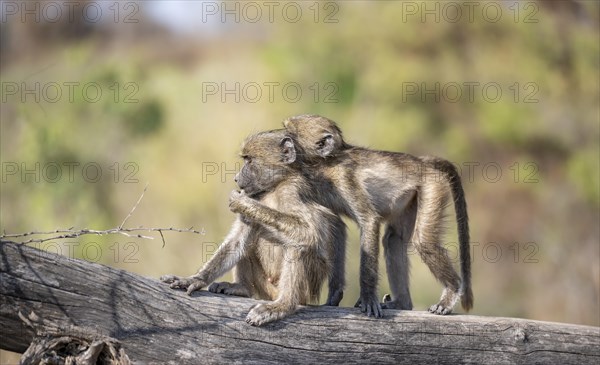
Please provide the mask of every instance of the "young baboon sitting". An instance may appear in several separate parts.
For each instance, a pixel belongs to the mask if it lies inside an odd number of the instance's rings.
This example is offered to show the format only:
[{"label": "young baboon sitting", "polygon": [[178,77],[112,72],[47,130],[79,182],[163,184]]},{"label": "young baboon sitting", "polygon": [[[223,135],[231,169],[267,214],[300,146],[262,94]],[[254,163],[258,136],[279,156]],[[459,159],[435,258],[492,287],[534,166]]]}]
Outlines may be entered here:
[{"label": "young baboon sitting", "polygon": [[297,306],[317,301],[324,278],[330,277],[330,293],[327,304],[337,305],[341,299],[344,282],[344,264],[346,228],[342,220],[328,209],[313,201],[314,188],[302,172],[302,155],[284,129],[254,134],[246,140],[242,149],[244,164],[235,179],[242,191],[233,191],[230,196],[229,205],[232,211],[239,214],[230,232],[215,254],[198,273],[190,277],[182,278],[171,275],[161,277],[162,281],[170,284],[172,288],[186,289],[189,294],[206,286],[235,266],[234,283],[213,283],[208,290],[214,292],[253,297],[274,301],[269,303],[255,305],[247,315],[246,322],[257,326],[280,319],[294,312]]},{"label": "young baboon sitting", "polygon": [[[437,280],[445,286],[440,301],[429,308],[430,313],[449,314],[458,300],[462,297],[462,306],[467,311],[472,308],[471,270],[467,208],[460,177],[453,165],[445,160],[433,157],[417,157],[402,153],[378,151],[349,145],[343,139],[341,131],[332,120],[316,115],[301,115],[284,120],[284,125],[304,151],[307,164],[306,171],[322,184],[316,191],[320,193],[319,201],[337,213],[349,216],[359,224],[361,231],[361,263],[360,272],[361,292],[358,304],[367,315],[381,316],[381,306],[376,296],[380,222],[386,222],[386,227],[383,241],[387,272],[392,294],[384,299],[384,308],[412,309],[408,282],[409,266],[406,247],[412,243]],[[450,192],[453,196],[458,228],[462,284],[441,241],[443,230],[444,208],[449,204]]]}]

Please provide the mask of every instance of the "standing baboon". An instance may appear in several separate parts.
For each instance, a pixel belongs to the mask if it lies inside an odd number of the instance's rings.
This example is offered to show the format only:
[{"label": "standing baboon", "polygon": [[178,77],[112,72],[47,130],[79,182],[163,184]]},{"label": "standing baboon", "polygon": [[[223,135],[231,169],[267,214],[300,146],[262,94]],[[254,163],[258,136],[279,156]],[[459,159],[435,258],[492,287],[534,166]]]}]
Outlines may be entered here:
[{"label": "standing baboon", "polygon": [[[323,185],[315,191],[320,193],[319,200],[336,213],[347,215],[358,223],[361,237],[360,296],[357,306],[368,315],[381,316],[381,306],[376,295],[380,223],[386,223],[383,241],[387,271],[392,294],[384,299],[384,308],[412,309],[408,280],[409,268],[407,253],[408,244],[412,243],[437,280],[445,286],[440,301],[429,308],[430,313],[449,314],[458,300],[462,296],[462,307],[468,311],[473,305],[471,278],[468,217],[466,203],[460,177],[453,165],[445,160],[433,157],[417,157],[402,153],[378,151],[349,145],[343,139],[341,131],[332,120],[316,115],[301,115],[284,120],[284,125],[304,151],[308,171]],[[453,196],[458,228],[462,281],[452,266],[446,250],[440,241],[443,233],[444,208],[448,205],[450,192]]]},{"label": "standing baboon", "polygon": [[344,262],[346,233],[343,221],[331,211],[311,200],[314,188],[302,172],[302,155],[284,129],[255,134],[246,140],[242,149],[244,164],[235,179],[242,192],[232,191],[230,198],[230,209],[239,215],[230,232],[215,254],[196,275],[185,278],[168,275],[160,279],[173,287],[186,289],[189,294],[207,285],[235,266],[234,283],[213,283],[208,290],[215,292],[274,300],[272,303],[255,305],[248,314],[246,321],[253,325],[261,325],[284,317],[292,313],[298,305],[317,301],[324,278],[330,277],[330,290],[328,304],[337,305],[342,298],[344,281]]}]

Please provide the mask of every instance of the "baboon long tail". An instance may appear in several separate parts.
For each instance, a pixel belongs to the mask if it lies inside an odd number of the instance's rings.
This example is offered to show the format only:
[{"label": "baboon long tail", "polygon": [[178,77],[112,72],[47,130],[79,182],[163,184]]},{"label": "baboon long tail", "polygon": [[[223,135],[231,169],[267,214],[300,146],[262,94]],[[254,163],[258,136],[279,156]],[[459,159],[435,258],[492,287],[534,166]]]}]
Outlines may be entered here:
[{"label": "baboon long tail", "polygon": [[471,284],[471,268],[470,245],[470,240],[467,205],[463,188],[460,176],[453,164],[448,161],[441,159],[435,159],[434,163],[436,168],[443,172],[448,178],[453,197],[457,223],[460,257],[460,264],[462,279],[462,288],[461,305],[466,312],[473,308],[473,296]]}]

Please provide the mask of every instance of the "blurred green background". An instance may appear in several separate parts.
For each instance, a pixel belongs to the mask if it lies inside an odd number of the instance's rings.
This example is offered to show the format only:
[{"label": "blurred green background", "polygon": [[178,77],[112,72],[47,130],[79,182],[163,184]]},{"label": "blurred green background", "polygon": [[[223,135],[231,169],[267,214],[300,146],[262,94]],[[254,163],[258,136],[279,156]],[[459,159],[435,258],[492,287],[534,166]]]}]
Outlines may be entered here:
[{"label": "blurred green background", "polygon": [[[280,127],[282,119],[295,114],[319,113],[337,121],[350,143],[386,150],[444,156],[461,168],[470,214],[473,246],[474,314],[519,317],[599,326],[600,266],[599,78],[599,4],[594,1],[451,2],[230,2],[75,2],[71,17],[64,2],[3,2],[1,30],[1,230],[10,233],[73,227],[103,229],[119,226],[148,183],[148,190],[126,226],[202,228],[206,234],[166,233],[166,246],[159,240],[136,240],[121,236],[86,236],[38,247],[156,277],[168,273],[187,275],[194,273],[219,245],[234,218],[227,205],[242,139],[252,132]],[[442,289],[413,251],[411,289],[416,310],[424,310],[438,299]],[[349,221],[350,235],[347,257],[347,288],[342,305],[351,307],[358,296],[358,241],[356,225]],[[452,214],[449,210],[447,245],[455,255],[456,233]],[[380,296],[389,291],[384,266],[380,259]]]}]

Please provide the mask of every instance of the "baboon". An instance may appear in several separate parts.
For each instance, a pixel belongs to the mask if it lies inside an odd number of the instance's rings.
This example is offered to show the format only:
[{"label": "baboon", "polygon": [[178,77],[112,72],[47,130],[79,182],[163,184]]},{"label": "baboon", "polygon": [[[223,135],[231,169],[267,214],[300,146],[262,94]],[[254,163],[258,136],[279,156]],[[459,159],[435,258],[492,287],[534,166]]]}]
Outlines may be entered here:
[{"label": "baboon", "polygon": [[[391,294],[384,297],[383,308],[412,309],[408,280],[409,272],[408,245],[412,243],[437,280],[445,286],[440,301],[429,308],[430,312],[437,314],[449,314],[460,297],[462,306],[467,311],[472,308],[473,300],[471,277],[467,207],[459,174],[449,161],[434,157],[417,157],[403,153],[378,151],[350,145],[344,141],[341,131],[333,121],[317,115],[302,115],[285,119],[284,125],[305,153],[306,169],[322,186],[316,190],[319,194],[319,201],[336,213],[346,215],[358,223],[360,230],[361,252],[360,263],[360,297],[357,304],[366,315],[382,316],[381,305],[376,296],[380,223],[386,223],[383,244]],[[448,205],[450,192],[453,197],[458,228],[462,281],[452,266],[446,250],[440,242],[444,227],[444,209]]]},{"label": "baboon", "polygon": [[186,289],[189,294],[204,287],[234,267],[234,283],[213,283],[208,289],[213,292],[272,300],[272,303],[255,305],[247,315],[246,322],[257,326],[280,319],[294,312],[298,305],[317,301],[324,278],[330,277],[330,289],[327,304],[336,306],[343,297],[346,226],[337,215],[312,200],[314,188],[302,171],[302,152],[298,151],[293,141],[283,129],[254,134],[245,141],[242,150],[243,166],[235,179],[241,191],[232,191],[229,201],[230,210],[239,214],[230,232],[215,254],[196,275],[185,278],[169,275],[161,277],[162,281],[170,284],[172,288]]}]

